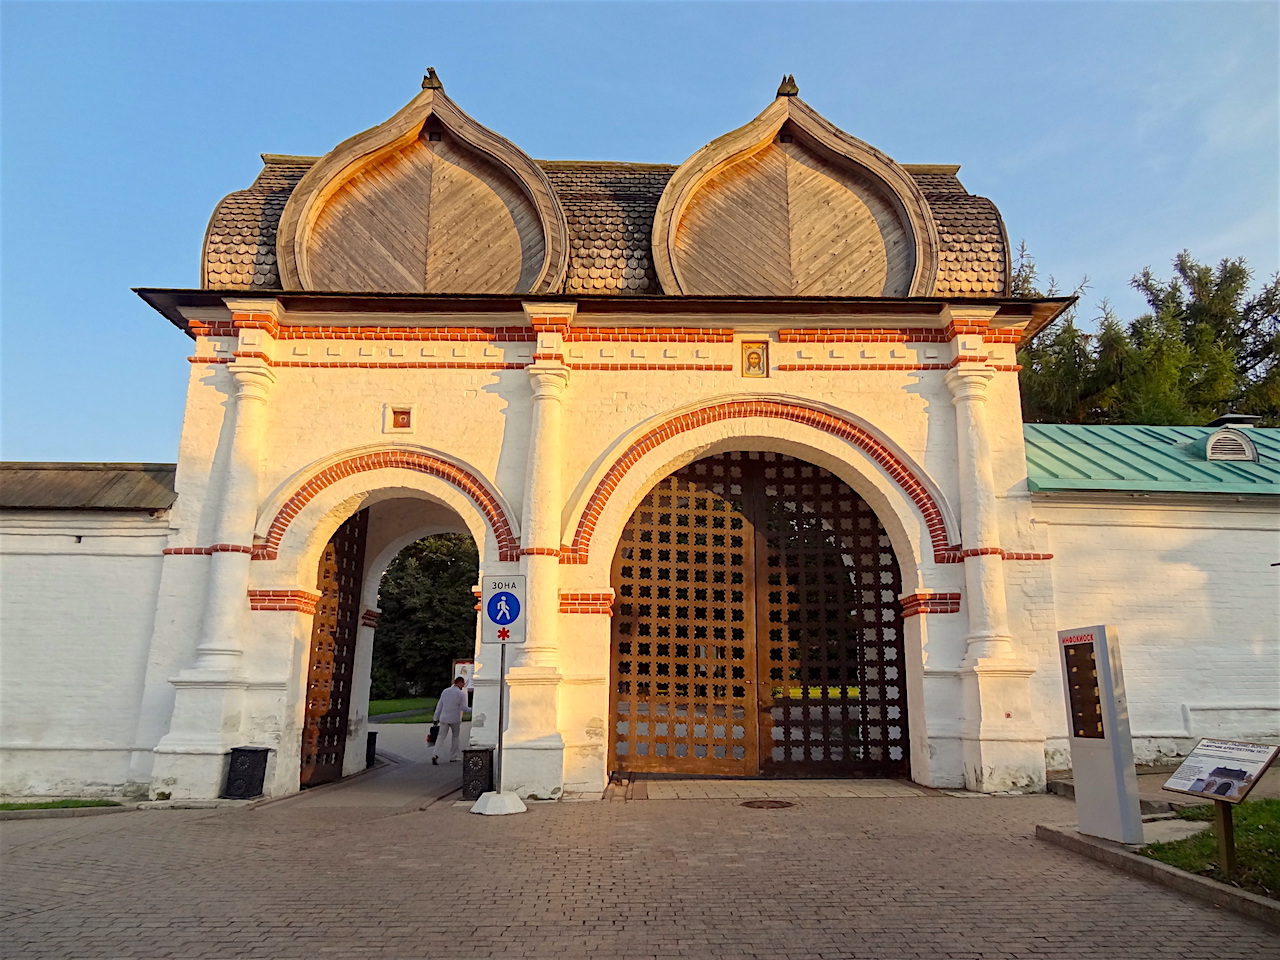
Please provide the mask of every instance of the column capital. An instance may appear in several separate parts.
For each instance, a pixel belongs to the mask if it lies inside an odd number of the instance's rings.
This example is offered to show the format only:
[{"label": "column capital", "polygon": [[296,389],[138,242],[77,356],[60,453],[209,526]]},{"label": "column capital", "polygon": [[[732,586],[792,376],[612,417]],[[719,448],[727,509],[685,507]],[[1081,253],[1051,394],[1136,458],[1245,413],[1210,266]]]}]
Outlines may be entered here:
[{"label": "column capital", "polygon": [[560,399],[569,382],[570,369],[561,362],[539,360],[525,367],[533,390],[533,399]]},{"label": "column capital", "polygon": [[985,364],[974,362],[962,362],[945,373],[944,379],[952,394],[953,402],[964,400],[985,400],[988,383],[995,376],[995,371]]},{"label": "column capital", "polygon": [[237,399],[250,399],[265,400],[271,386],[278,379],[267,361],[257,357],[238,357],[226,367],[235,380],[237,387]]}]

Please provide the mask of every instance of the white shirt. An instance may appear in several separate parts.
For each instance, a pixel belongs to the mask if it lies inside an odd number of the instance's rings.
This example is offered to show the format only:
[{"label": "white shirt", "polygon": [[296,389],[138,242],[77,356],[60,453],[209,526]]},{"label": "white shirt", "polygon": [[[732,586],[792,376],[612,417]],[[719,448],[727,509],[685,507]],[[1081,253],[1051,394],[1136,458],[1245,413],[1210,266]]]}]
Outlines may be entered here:
[{"label": "white shirt", "polygon": [[449,724],[461,722],[463,713],[467,708],[467,695],[465,689],[461,689],[454,685],[450,685],[442,691],[434,712],[433,720],[436,722]]}]

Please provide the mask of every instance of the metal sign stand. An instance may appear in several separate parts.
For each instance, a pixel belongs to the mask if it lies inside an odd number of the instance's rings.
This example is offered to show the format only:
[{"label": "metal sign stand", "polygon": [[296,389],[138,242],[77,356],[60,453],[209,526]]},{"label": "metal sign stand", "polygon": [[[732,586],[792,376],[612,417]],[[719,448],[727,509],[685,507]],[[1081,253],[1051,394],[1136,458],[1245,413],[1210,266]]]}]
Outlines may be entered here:
[{"label": "metal sign stand", "polygon": [[502,783],[502,772],[503,741],[505,725],[505,706],[506,692],[505,675],[506,671],[505,662],[505,654],[506,644],[501,644],[500,649],[500,666],[497,743],[495,757],[494,784],[496,792],[500,794],[503,792]]},{"label": "metal sign stand", "polygon": [[486,815],[500,815],[524,812],[527,808],[518,795],[504,791],[505,770],[503,760],[507,692],[505,651],[508,644],[521,644],[526,640],[523,613],[525,601],[525,577],[521,575],[505,576],[485,576],[482,585],[481,614],[481,644],[496,644],[500,647],[498,723],[497,740],[494,761],[494,790],[484,793],[471,808],[471,812]]}]

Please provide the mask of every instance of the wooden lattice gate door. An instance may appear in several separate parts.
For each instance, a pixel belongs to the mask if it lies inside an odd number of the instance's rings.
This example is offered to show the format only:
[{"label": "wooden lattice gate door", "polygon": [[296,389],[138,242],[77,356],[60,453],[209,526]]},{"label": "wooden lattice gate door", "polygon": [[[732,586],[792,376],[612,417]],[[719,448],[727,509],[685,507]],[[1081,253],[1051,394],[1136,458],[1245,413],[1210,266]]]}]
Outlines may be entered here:
[{"label": "wooden lattice gate door", "polygon": [[318,581],[321,597],[317,604],[310,645],[305,716],[301,750],[301,786],[314,786],[341,778],[345,753],[356,643],[358,630],[368,517],[367,511],[359,511],[342,524],[325,547],[319,566]]},{"label": "wooden lattice gate door", "polygon": [[613,620],[610,754],[612,771],[731,776],[906,776],[909,770],[900,573],[886,533],[871,508],[838,478],[817,466],[774,453],[731,453],[698,460],[659,482],[642,501],[622,533],[612,573],[618,600]]}]

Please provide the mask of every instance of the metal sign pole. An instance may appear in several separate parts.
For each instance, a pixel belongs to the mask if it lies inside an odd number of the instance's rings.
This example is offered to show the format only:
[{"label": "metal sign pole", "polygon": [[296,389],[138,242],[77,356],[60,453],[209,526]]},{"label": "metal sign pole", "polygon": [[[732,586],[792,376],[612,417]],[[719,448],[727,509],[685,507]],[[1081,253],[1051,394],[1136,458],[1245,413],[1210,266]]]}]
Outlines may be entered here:
[{"label": "metal sign pole", "polygon": [[500,645],[500,672],[497,747],[495,755],[495,783],[494,788],[497,793],[502,793],[502,762],[503,738],[505,723],[505,657],[506,643]]},{"label": "metal sign pole", "polygon": [[526,605],[525,576],[520,574],[502,576],[488,575],[482,580],[480,644],[496,644],[500,647],[497,721],[498,725],[493,762],[493,789],[483,794],[470,811],[487,815],[498,815],[524,812],[527,808],[517,795],[505,793],[505,768],[504,759],[508,688],[506,680],[506,646],[511,643],[524,644],[526,637],[524,610]]}]

